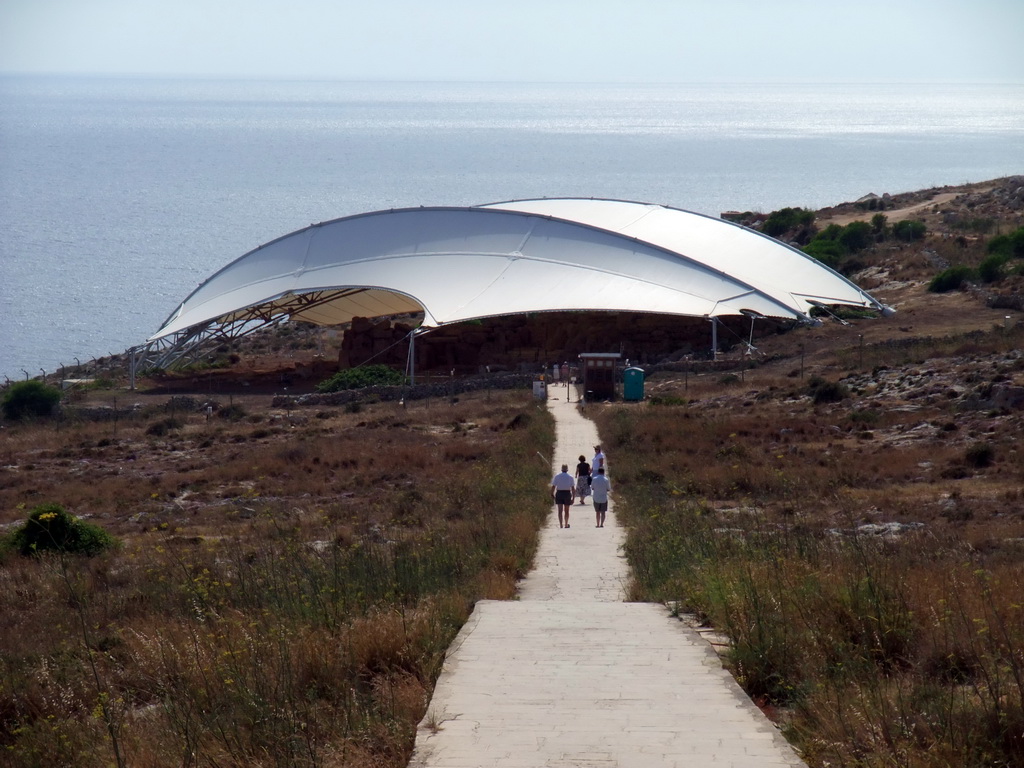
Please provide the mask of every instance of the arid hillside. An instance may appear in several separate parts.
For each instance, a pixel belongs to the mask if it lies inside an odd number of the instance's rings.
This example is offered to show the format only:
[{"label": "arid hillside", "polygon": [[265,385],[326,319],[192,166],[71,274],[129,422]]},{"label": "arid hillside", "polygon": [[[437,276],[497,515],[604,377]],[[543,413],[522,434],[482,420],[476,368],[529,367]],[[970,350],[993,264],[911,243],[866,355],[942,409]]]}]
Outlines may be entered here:
[{"label": "arid hillside", "polygon": [[[432,396],[389,400],[373,395],[334,405],[304,405],[300,397],[339,368],[343,334],[288,324],[215,350],[209,364],[142,378],[129,391],[125,358],[101,359],[48,377],[48,384],[73,379],[55,419],[3,422],[0,431],[0,533],[14,533],[38,505],[53,503],[121,538],[121,549],[88,560],[23,558],[7,550],[0,559],[0,672],[0,746],[26,765],[256,765],[402,765],[446,644],[476,599],[509,597],[534,548],[545,511],[550,425],[527,388],[456,393],[453,383],[479,374],[446,365],[460,354],[437,351],[440,366],[422,372]],[[976,184],[872,197],[817,212],[796,212],[779,238],[820,250],[835,266],[897,312],[889,317],[850,312],[824,313],[816,327],[779,327],[762,321],[727,324],[717,359],[709,359],[706,321],[649,326],[622,316],[605,318],[605,337],[626,344],[647,369],[644,402],[587,404],[601,431],[623,509],[655,511],[633,523],[654,542],[633,564],[666,561],[684,546],[644,526],[678,503],[698,503],[716,545],[736,541],[736,531],[807,533],[816,543],[855,532],[883,543],[894,556],[877,575],[897,573],[892,564],[965,563],[1017,584],[1024,569],[1024,460],[1017,443],[1024,417],[1024,260],[992,250],[1024,225],[1024,176]],[[960,696],[1015,702],[979,681],[991,657],[1002,671],[1008,662],[959,639],[955,665],[938,643],[910,652],[907,619],[899,648],[880,640],[879,670],[934,669],[937,681],[956,680]],[[509,369],[538,373],[544,363],[583,352],[546,317],[541,325],[500,332],[529,344],[503,350]],[[757,700],[774,713],[799,709],[798,697],[748,667],[734,667]],[[794,734],[823,765],[849,759],[828,748],[832,724]],[[681,601],[676,576],[636,587],[639,598]],[[928,605],[944,588],[931,576],[912,595]],[[487,328],[475,325],[445,343],[477,345]],[[870,637],[871,631],[848,617],[839,622],[849,637]],[[738,614],[715,614],[708,602],[704,616],[725,631]],[[751,227],[773,227],[768,214],[740,214]],[[993,759],[1024,755],[1012,738]],[[931,290],[951,270],[960,279],[952,289]],[[949,745],[949,761],[903,765],[967,765]],[[888,748],[864,736],[863,751]],[[993,617],[1011,610],[992,599]]]},{"label": "arid hillside", "polygon": [[[652,365],[646,394],[657,397],[699,396],[710,407],[747,409],[753,397],[760,413],[772,409],[785,422],[821,419],[798,395],[813,376],[846,383],[859,410],[875,415],[871,430],[828,425],[864,451],[878,452],[891,444],[949,455],[980,439],[1006,443],[1007,452],[1019,420],[1018,319],[1024,281],[1012,268],[998,283],[966,282],[962,289],[935,294],[927,289],[937,273],[955,264],[975,267],[985,259],[987,241],[1024,225],[1024,176],[981,183],[868,198],[816,212],[813,228],[883,216],[894,222],[911,216],[926,223],[927,235],[910,243],[885,237],[848,257],[837,267],[897,312],[891,318],[823,317],[821,326],[787,329],[736,324],[720,335],[724,350],[715,364],[706,358],[707,323],[668,320],[671,336],[658,335],[659,355],[650,354],[649,362],[676,360],[675,365]],[[252,440],[231,437],[233,455],[246,448],[267,452],[327,415],[303,407],[272,407],[271,402],[307,392],[336,369],[343,333],[286,325],[215,351],[215,364],[138,380],[138,389],[129,392],[125,358],[103,359],[50,376],[92,381],[66,391],[66,419],[53,437],[44,428],[39,439],[59,443],[59,450],[30,449],[24,427],[8,424],[4,448],[4,481],[0,487],[0,525],[17,521],[19,507],[50,495],[46,489],[58,483],[69,490],[100,474],[140,476],[163,489],[184,469],[196,473],[203,463],[222,464],[223,440],[212,439],[231,425],[250,425]],[[131,437],[140,425],[159,433],[161,418],[198,435],[185,449],[169,450],[154,437],[140,442]],[[103,445],[77,445],[67,438],[84,423],[106,423]],[[519,367],[539,372],[547,359],[533,347],[512,352],[525,361]],[[617,345],[616,326],[628,331],[629,319],[612,317],[606,333]],[[422,374],[421,381],[445,382],[451,373],[446,369]],[[113,514],[114,501],[105,500],[86,514]],[[942,419],[933,436],[913,424]],[[922,476],[930,480],[944,468],[933,460]],[[682,348],[666,352],[666,337],[686,340]],[[562,347],[547,352],[551,360],[580,350]],[[632,343],[657,332],[644,317],[644,331]],[[763,227],[762,214],[747,222]],[[474,338],[482,331],[476,326],[466,330]]]},{"label": "arid hillside", "polygon": [[[616,485],[617,514],[628,523],[627,554],[635,575],[634,598],[664,601],[713,637],[735,677],[813,766],[984,766],[1024,764],[1024,624],[1019,589],[1024,573],[1024,459],[1019,448],[1024,402],[1024,338],[1018,309],[1021,245],[1020,178],[913,195],[901,202],[929,219],[922,232],[890,199],[870,199],[836,214],[850,217],[832,242],[859,242],[835,264],[898,310],[892,317],[825,316],[820,327],[757,335],[751,351],[741,339],[719,364],[685,361],[656,369],[647,380],[647,403],[588,406],[597,421]],[[791,236],[811,245],[830,224],[790,210]],[[902,241],[882,211],[910,224]]]}]

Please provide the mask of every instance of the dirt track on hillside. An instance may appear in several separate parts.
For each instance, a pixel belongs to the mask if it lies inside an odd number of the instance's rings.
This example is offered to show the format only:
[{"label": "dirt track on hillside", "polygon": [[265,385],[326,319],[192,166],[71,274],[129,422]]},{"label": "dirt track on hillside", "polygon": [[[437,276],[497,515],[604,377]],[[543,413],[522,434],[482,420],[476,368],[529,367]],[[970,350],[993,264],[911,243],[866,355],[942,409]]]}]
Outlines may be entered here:
[{"label": "dirt track on hillside", "polygon": [[948,192],[937,194],[925,201],[899,209],[882,211],[874,210],[857,211],[849,213],[844,213],[829,217],[823,217],[818,220],[826,225],[834,223],[843,226],[855,221],[868,221],[877,213],[884,213],[890,223],[908,219],[921,212],[925,211],[933,206],[947,203],[959,196],[961,192]]}]

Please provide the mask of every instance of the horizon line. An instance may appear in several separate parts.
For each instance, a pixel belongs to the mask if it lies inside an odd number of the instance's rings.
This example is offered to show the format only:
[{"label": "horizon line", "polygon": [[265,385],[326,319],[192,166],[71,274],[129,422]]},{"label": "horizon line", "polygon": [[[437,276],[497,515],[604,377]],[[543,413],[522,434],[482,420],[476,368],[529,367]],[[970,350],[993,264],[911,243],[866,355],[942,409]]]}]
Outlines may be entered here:
[{"label": "horizon line", "polygon": [[125,72],[34,70],[0,70],[0,77],[55,77],[78,78],[175,80],[302,83],[409,83],[452,84],[519,84],[542,85],[765,85],[876,85],[880,86],[903,85],[1024,85],[1024,80],[996,79],[930,79],[926,80],[904,79],[874,80],[839,79],[740,79],[736,78],[691,80],[652,80],[630,79],[606,80],[573,80],[488,78],[384,77],[352,77],[321,75],[293,75],[151,72]]}]

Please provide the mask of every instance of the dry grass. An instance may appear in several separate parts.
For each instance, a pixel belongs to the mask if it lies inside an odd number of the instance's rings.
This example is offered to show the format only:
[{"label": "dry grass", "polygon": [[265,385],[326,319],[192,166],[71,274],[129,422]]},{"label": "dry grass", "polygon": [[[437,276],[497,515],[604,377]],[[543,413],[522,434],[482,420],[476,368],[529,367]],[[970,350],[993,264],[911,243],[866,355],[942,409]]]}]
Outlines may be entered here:
[{"label": "dry grass", "polygon": [[[842,376],[851,396],[836,403],[813,404],[806,378],[793,374],[793,356],[747,370],[739,383],[716,374],[653,377],[649,383],[666,405],[616,405],[596,410],[602,440],[615,472],[617,510],[629,525],[627,552],[635,574],[634,599],[671,601],[725,632],[732,642],[727,661],[754,700],[783,719],[788,734],[813,766],[982,766],[1024,764],[1024,615],[1018,589],[1024,575],[1024,513],[1019,489],[1024,470],[1016,441],[1023,423],[1018,412],[985,407],[983,393],[994,383],[1014,385],[1019,379],[1018,336],[997,329],[965,338],[942,338],[867,350],[863,368],[843,349],[816,357],[814,369]],[[876,534],[864,525],[908,525],[894,535]]]},{"label": "dry grass", "polygon": [[0,750],[18,766],[373,766],[404,765],[447,646],[478,598],[508,598],[533,556],[540,524],[550,509],[545,496],[546,468],[517,460],[553,442],[551,419],[526,394],[461,397],[459,403],[405,409],[393,404],[288,415],[250,406],[249,415],[232,421],[179,412],[165,432],[167,413],[154,408],[113,422],[14,425],[6,431],[0,498],[5,523],[16,523],[41,501],[56,501],[124,538],[120,550],[95,559],[5,557],[0,572]]},{"label": "dry grass", "polygon": [[[459,403],[290,411],[270,409],[266,398],[239,396],[210,420],[161,396],[137,395],[141,407],[127,411],[124,392],[98,391],[73,395],[78,404],[121,408],[116,419],[6,426],[0,448],[0,526],[10,528],[41,502],[58,502],[125,539],[123,549],[92,560],[4,558],[0,574],[0,754],[17,766],[395,766],[404,764],[445,649],[476,598],[508,598],[533,555],[538,526],[548,511],[545,467],[529,458],[552,441],[550,422],[527,400],[465,396]],[[923,244],[884,246],[858,254],[858,281],[899,313],[888,321],[834,324],[782,334],[757,329],[758,355],[730,373],[649,377],[647,392],[672,405],[595,408],[616,484],[618,513],[628,520],[634,598],[672,600],[730,634],[732,669],[765,710],[776,713],[813,766],[984,766],[1024,764],[1024,622],[1019,595],[1024,559],[1024,468],[1017,444],[1024,418],[987,404],[994,388],[1024,385],[1024,327],[1002,329],[1006,312],[965,291],[930,295],[923,288],[944,263],[978,264],[984,243],[971,237],[930,236]],[[222,398],[242,376],[253,392],[279,392],[284,358],[269,351],[309,346],[283,326],[237,369],[166,377],[161,386]],[[806,386],[813,375],[848,388],[849,399],[814,405]],[[921,524],[892,537],[868,534],[864,524]],[[937,229],[945,217],[929,208],[925,218]],[[440,729],[449,714],[439,711],[427,721]],[[533,416],[526,428],[512,429],[523,413]],[[747,340],[726,325],[723,337]]]}]

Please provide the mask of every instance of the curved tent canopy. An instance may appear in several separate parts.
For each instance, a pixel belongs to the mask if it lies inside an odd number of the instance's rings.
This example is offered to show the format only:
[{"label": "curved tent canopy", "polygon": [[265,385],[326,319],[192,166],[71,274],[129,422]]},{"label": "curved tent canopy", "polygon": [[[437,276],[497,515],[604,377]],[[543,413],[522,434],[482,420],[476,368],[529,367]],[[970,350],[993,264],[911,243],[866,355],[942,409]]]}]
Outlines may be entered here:
[{"label": "curved tent canopy", "polygon": [[580,222],[654,245],[667,251],[685,255],[690,260],[713,267],[749,284],[806,314],[816,305],[847,305],[883,310],[882,306],[853,283],[804,252],[761,233],[735,223],[671,207],[627,201],[577,198],[553,199],[521,200],[490,204],[481,207],[529,212]]},{"label": "curved tent canopy", "polygon": [[473,319],[529,312],[586,310],[643,312],[704,317],[744,314],[808,322],[814,304],[838,304],[883,309],[880,304],[846,279],[795,249],[732,223],[676,209],[624,201],[584,199],[521,200],[466,208],[418,208],[373,212],[312,225],[258,247],[215,273],[190,294],[149,340],[181,346],[229,329],[260,325],[286,317],[322,325],[336,325],[358,318],[423,312],[425,328]]}]

